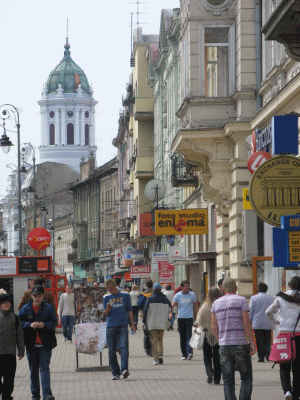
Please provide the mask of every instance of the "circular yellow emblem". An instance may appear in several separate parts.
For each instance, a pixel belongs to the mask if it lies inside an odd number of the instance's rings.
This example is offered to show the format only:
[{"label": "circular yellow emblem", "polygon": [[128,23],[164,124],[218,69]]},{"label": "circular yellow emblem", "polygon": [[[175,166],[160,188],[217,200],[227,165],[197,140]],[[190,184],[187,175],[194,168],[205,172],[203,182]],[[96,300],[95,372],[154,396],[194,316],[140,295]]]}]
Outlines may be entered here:
[{"label": "circular yellow emblem", "polygon": [[294,156],[287,156],[280,155],[272,158],[261,165],[252,176],[249,189],[249,196],[252,207],[259,217],[266,222],[277,227],[281,227],[281,216],[298,214],[300,211],[300,159]]}]

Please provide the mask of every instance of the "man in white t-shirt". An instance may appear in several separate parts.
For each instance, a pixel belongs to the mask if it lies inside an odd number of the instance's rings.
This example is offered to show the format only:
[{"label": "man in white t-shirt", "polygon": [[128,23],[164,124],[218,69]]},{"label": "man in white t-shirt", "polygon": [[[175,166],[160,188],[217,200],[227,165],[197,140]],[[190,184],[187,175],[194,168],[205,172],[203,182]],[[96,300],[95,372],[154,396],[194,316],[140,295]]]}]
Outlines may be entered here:
[{"label": "man in white t-shirt", "polygon": [[[178,306],[178,329],[180,337],[180,344],[182,356],[181,359],[186,361],[186,359],[191,360],[193,357],[193,350],[189,344],[192,334],[192,329],[193,323],[196,318],[198,311],[198,306],[197,299],[195,293],[190,291],[190,286],[189,281],[185,280],[181,282],[181,286],[182,290],[175,295],[172,304],[172,312],[173,312],[175,306]],[[172,313],[170,314],[170,318],[172,318]]]},{"label": "man in white t-shirt", "polygon": [[66,285],[66,293],[61,295],[58,308],[58,312],[59,320],[62,324],[63,328],[63,332],[64,342],[72,343],[72,333],[75,322],[75,305],[74,296],[71,285]]}]

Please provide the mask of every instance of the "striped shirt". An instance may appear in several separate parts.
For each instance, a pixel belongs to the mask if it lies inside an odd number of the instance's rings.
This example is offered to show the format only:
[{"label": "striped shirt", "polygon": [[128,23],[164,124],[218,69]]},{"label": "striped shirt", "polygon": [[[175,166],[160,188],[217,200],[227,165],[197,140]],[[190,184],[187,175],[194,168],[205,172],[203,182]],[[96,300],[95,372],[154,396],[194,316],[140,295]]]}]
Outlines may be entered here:
[{"label": "striped shirt", "polygon": [[219,346],[230,345],[242,345],[247,344],[246,335],[244,328],[242,317],[242,312],[249,311],[249,306],[245,297],[233,294],[226,294],[226,295],[218,299],[214,302],[212,307],[211,312],[215,314],[217,319],[219,334]]}]

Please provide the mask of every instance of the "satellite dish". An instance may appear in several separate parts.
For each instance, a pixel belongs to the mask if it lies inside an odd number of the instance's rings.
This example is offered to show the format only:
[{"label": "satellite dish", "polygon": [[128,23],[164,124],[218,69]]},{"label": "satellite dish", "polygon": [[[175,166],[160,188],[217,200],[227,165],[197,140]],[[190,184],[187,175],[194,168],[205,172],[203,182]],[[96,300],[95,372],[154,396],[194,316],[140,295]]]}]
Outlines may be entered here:
[{"label": "satellite dish", "polygon": [[146,184],[144,192],[148,200],[152,202],[157,201],[161,199],[165,196],[166,190],[166,188],[165,183],[158,179],[153,179]]}]

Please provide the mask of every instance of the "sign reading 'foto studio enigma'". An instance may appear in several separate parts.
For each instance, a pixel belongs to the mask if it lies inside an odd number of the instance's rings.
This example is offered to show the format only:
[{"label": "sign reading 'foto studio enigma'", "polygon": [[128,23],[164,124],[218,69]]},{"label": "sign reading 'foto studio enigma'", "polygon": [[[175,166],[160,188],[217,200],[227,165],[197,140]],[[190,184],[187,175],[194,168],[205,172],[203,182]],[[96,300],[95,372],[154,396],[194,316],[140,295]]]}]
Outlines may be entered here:
[{"label": "sign reading 'foto studio enigma'", "polygon": [[188,209],[184,210],[155,210],[155,235],[183,235],[208,234],[208,224],[207,209]]},{"label": "sign reading 'foto studio enigma'", "polygon": [[276,156],[262,164],[254,173],[250,182],[249,193],[250,201],[253,208],[260,218],[266,222],[277,227],[281,227],[281,216],[292,215],[299,212],[300,202],[300,159],[293,156]]}]

